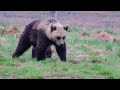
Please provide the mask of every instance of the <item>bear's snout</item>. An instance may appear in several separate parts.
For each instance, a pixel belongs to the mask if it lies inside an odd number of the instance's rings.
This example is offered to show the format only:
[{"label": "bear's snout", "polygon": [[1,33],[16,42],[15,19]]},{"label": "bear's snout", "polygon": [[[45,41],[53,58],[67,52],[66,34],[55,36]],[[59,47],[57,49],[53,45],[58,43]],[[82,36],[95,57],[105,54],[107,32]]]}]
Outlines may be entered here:
[{"label": "bear's snout", "polygon": [[64,47],[64,44],[60,44],[60,47]]}]

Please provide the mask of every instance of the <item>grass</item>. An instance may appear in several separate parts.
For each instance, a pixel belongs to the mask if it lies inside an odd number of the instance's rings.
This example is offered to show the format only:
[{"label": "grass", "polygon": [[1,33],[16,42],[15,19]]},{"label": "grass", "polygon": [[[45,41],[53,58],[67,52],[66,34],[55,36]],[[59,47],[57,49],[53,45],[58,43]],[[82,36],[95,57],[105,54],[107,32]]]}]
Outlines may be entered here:
[{"label": "grass", "polygon": [[106,46],[106,50],[112,50],[113,45],[110,43],[109,42]]},{"label": "grass", "polygon": [[[67,62],[61,62],[58,57],[56,53],[53,53],[52,58],[50,59],[46,59],[45,61],[41,61],[39,62],[34,59],[31,58],[31,49],[30,49],[21,56],[22,57],[12,59],[11,57],[16,47],[19,37],[8,36],[4,37],[0,37],[1,42],[0,43],[0,79],[59,79],[57,78],[64,79],[120,79],[120,43],[110,43],[102,41],[99,41],[91,37],[91,33],[89,31],[89,35],[84,36],[80,36],[80,33],[82,33],[82,30],[78,31],[80,30],[76,29],[75,30],[71,30],[68,32],[68,36],[66,41],[67,45]],[[86,30],[85,33],[88,33]],[[115,47],[115,51],[114,49]]]},{"label": "grass", "polygon": [[120,56],[120,48],[118,48],[116,54],[119,58]]}]

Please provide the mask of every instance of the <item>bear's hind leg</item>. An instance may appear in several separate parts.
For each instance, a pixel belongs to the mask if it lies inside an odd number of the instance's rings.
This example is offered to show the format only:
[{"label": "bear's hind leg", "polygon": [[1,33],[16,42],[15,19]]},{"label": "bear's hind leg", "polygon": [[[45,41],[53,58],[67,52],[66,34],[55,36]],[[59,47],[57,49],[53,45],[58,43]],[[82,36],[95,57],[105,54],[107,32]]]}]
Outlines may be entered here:
[{"label": "bear's hind leg", "polygon": [[46,58],[51,58],[52,54],[51,46],[50,46],[46,49],[45,56],[46,54]]},{"label": "bear's hind leg", "polygon": [[30,48],[31,44],[30,42],[25,40],[24,40],[22,37],[19,41],[16,49],[12,56],[13,57],[18,57],[22,55],[26,50]]},{"label": "bear's hind leg", "polygon": [[40,49],[36,48],[35,53],[35,55],[37,59],[37,61],[44,60],[45,60],[45,51],[40,51]]}]

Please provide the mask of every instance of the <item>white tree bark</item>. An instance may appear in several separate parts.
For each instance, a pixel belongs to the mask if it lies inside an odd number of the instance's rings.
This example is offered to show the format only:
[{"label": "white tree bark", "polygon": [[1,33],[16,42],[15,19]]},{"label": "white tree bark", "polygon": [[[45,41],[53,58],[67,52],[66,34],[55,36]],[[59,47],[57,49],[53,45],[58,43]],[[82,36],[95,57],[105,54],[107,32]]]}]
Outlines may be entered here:
[{"label": "white tree bark", "polygon": [[59,12],[55,11],[51,11],[51,14],[52,18],[58,19],[57,18],[57,13]]}]

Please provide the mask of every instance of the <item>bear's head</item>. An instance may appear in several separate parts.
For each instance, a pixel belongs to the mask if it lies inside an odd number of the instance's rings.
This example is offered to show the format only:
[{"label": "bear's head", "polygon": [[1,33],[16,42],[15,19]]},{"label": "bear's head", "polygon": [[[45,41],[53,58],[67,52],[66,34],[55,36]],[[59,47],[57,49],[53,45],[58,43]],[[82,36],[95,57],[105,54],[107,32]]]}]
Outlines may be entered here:
[{"label": "bear's head", "polygon": [[69,25],[68,24],[64,25],[61,25],[51,24],[50,29],[51,27],[51,38],[54,43],[58,46],[59,46],[63,47],[64,45],[65,40],[67,35],[67,31],[69,27]]}]

